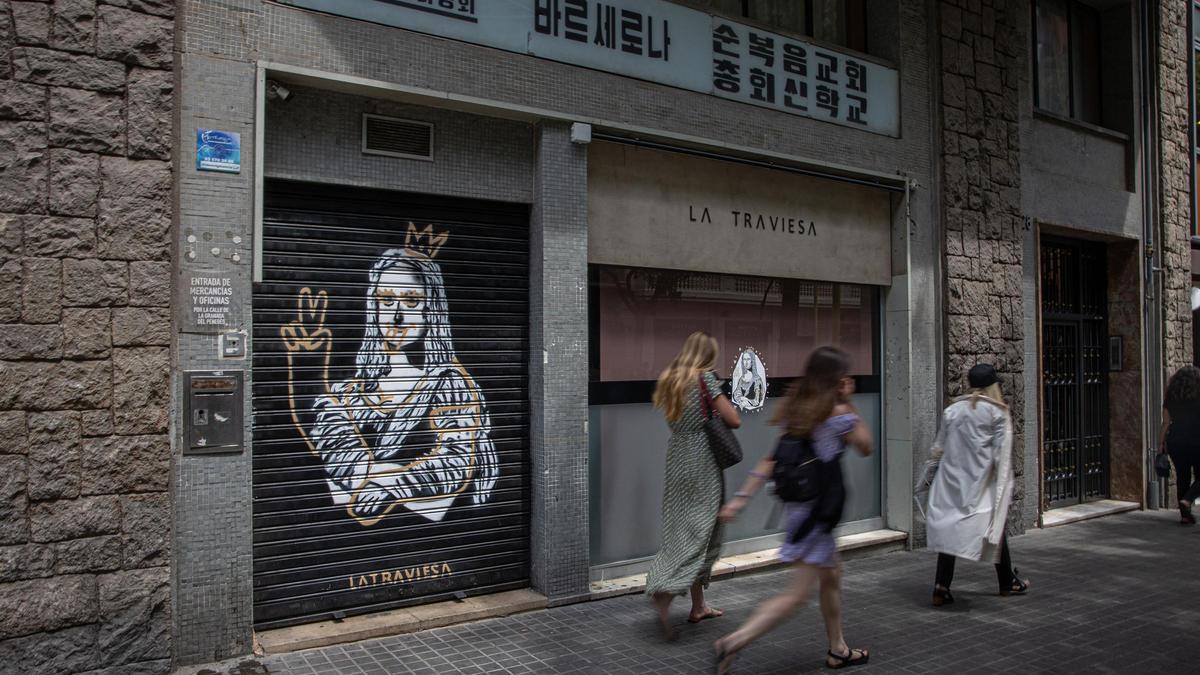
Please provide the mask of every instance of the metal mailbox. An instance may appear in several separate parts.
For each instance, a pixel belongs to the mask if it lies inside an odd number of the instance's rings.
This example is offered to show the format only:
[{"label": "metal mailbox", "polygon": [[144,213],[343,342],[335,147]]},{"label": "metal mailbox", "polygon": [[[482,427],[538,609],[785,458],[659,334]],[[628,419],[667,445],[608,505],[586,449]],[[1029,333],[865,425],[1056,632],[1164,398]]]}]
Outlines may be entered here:
[{"label": "metal mailbox", "polygon": [[185,372],[185,410],[186,446],[183,454],[204,454],[241,452],[244,448],[243,409],[244,402],[243,375],[241,371]]}]

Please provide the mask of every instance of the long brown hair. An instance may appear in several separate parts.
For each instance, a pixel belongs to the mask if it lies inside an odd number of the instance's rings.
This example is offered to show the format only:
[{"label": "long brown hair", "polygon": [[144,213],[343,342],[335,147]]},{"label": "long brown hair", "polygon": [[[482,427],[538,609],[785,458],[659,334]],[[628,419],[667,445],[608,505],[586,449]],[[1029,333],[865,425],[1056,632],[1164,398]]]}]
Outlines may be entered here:
[{"label": "long brown hair", "polygon": [[1164,405],[1175,405],[1181,403],[1188,403],[1200,399],[1200,369],[1194,366],[1184,366],[1171,376],[1168,382],[1164,401]]},{"label": "long brown hair", "polygon": [[652,399],[655,407],[661,409],[669,422],[676,422],[682,414],[685,393],[690,385],[696,382],[701,373],[711,370],[716,363],[718,344],[715,338],[701,331],[696,331],[688,337],[679,353],[659,376]]},{"label": "long brown hair", "polygon": [[810,356],[803,376],[791,384],[785,401],[777,410],[773,422],[784,427],[788,433],[808,437],[818,425],[829,417],[837,404],[841,380],[849,375],[849,359],[843,351],[831,346],[817,348]]}]

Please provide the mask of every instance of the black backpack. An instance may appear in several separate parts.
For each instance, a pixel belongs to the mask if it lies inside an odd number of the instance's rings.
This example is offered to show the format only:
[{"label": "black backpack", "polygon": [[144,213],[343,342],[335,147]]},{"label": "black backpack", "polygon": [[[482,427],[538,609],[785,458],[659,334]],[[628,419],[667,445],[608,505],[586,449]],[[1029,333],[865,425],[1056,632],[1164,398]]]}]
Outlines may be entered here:
[{"label": "black backpack", "polygon": [[774,454],[775,463],[772,474],[776,495],[785,502],[803,502],[815,499],[821,495],[825,478],[823,474],[823,464],[817,455],[810,439],[792,435],[785,435],[780,438]]}]

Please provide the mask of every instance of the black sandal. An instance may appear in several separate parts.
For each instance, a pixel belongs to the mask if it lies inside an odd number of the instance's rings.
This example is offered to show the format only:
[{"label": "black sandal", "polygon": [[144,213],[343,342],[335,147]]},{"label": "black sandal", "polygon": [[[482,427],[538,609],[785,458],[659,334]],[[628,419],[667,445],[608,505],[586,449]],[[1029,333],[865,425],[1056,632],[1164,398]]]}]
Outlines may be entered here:
[{"label": "black sandal", "polygon": [[1192,503],[1185,500],[1180,500],[1179,505],[1181,516],[1180,523],[1184,525],[1192,525],[1196,524],[1196,519],[1192,511]]},{"label": "black sandal", "polygon": [[1000,591],[1000,595],[1004,597],[1012,595],[1025,595],[1029,589],[1031,584],[1029,580],[1023,580],[1019,578],[1019,570],[1013,568],[1013,577],[1009,588]]},{"label": "black sandal", "polygon": [[937,607],[954,603],[954,598],[949,589],[935,586],[932,599],[932,606]]},{"label": "black sandal", "polygon": [[830,663],[828,659],[826,661],[826,666],[831,669],[839,669],[868,663],[870,654],[866,649],[849,648],[847,654],[843,655],[836,654],[831,650],[827,652],[829,658],[835,659],[835,663]]}]

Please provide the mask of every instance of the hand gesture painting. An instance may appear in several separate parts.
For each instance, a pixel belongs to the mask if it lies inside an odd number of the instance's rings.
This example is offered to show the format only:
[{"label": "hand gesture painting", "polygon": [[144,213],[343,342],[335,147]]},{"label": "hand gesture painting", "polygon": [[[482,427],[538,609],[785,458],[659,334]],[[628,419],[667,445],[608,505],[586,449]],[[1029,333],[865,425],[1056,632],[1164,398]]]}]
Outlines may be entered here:
[{"label": "hand gesture painting", "polygon": [[[383,250],[369,270],[365,301],[364,331],[355,356],[353,376],[336,382],[330,379],[329,366],[334,337],[324,323],[329,301],[326,292],[304,288],[298,296],[295,318],[279,330],[288,357],[288,381],[292,420],[311,451],[322,461],[331,498],[363,526],[374,525],[399,505],[431,521],[441,521],[460,496],[476,505],[489,501],[498,476],[498,463],[485,402],[474,379],[459,362],[455,354],[442,271],[434,259],[449,235],[433,233],[431,225],[420,231],[409,222],[404,248]],[[297,361],[312,357],[322,358],[323,393],[316,397],[307,411],[295,394]]]}]

